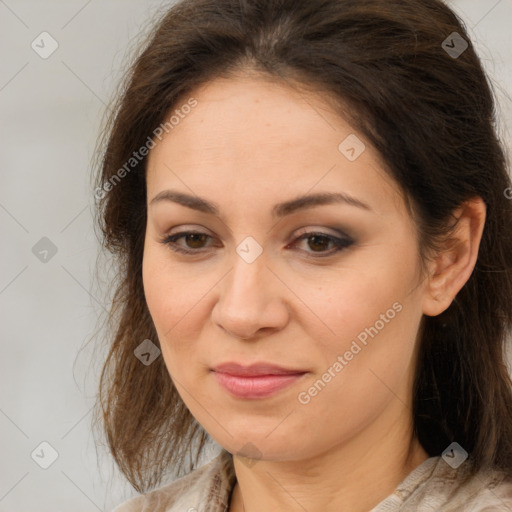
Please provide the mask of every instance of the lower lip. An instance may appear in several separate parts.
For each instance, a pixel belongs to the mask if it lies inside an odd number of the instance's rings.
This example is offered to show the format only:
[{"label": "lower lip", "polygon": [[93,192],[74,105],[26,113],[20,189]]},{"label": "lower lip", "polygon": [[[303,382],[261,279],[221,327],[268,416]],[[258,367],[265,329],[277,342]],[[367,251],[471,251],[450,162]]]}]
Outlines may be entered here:
[{"label": "lower lip", "polygon": [[228,391],[232,394],[240,398],[253,399],[269,397],[278,391],[287,387],[302,377],[305,373],[295,374],[254,376],[248,377],[232,375],[227,373],[213,372],[218,382]]}]

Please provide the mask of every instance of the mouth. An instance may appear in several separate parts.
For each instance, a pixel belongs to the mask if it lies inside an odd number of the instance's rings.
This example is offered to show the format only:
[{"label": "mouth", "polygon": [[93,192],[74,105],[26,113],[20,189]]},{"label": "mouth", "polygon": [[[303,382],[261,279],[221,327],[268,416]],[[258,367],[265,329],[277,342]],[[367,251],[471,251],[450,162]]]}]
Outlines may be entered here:
[{"label": "mouth", "polygon": [[245,399],[259,399],[269,397],[291,385],[308,373],[307,370],[289,369],[268,363],[258,363],[247,366],[241,365],[237,363],[225,363],[215,367],[211,370],[218,383],[233,396]]}]

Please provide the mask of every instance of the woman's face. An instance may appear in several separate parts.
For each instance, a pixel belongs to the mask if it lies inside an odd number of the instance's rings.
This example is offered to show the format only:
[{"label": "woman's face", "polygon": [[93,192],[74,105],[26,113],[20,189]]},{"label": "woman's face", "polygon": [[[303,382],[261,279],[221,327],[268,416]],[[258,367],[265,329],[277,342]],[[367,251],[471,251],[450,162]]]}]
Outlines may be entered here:
[{"label": "woman's face", "polygon": [[[425,290],[420,277],[416,230],[397,185],[385,174],[377,152],[320,98],[256,78],[215,79],[192,94],[198,105],[188,110],[150,152],[147,170],[148,215],[143,264],[144,291],[170,376],[191,413],[218,443],[232,453],[243,453],[270,460],[298,460],[365,439],[365,450],[376,449],[380,439],[403,435],[403,425],[410,425],[410,402],[415,348]],[[227,362],[242,366],[236,367],[217,368]]]}]

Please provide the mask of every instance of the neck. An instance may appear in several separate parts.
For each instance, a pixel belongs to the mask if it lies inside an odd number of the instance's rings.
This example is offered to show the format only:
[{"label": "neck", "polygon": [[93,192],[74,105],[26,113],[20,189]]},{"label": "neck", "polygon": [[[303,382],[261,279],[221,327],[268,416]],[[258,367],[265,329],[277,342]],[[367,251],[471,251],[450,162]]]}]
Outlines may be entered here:
[{"label": "neck", "polygon": [[332,447],[327,451],[304,460],[257,460],[251,467],[235,456],[233,460],[237,481],[233,490],[229,512],[258,512],[265,510],[308,512],[368,512],[390,494],[410,472],[429,457],[413,435],[411,420],[404,421],[404,414],[387,423],[387,429],[381,421],[377,421],[348,442]]}]

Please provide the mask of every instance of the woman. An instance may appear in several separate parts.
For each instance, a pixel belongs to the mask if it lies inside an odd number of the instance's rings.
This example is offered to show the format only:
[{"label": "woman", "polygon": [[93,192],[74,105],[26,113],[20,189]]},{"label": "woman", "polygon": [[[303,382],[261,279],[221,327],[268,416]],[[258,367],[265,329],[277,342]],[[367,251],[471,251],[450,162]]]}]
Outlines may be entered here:
[{"label": "woman", "polygon": [[[512,387],[503,352],[512,321],[512,210],[504,154],[494,128],[494,101],[481,65],[458,18],[439,0],[264,0],[253,2],[226,0],[185,0],[169,9],[133,66],[106,133],[104,157],[96,191],[105,244],[119,260],[119,278],[111,314],[112,344],[101,378],[99,410],[112,454],[135,490],[146,493],[119,506],[115,511],[348,511],[352,512],[512,510]],[[221,454],[202,467],[196,467],[205,441],[213,439],[222,447]],[[165,470],[181,469],[188,459],[188,475],[162,486]]]}]

